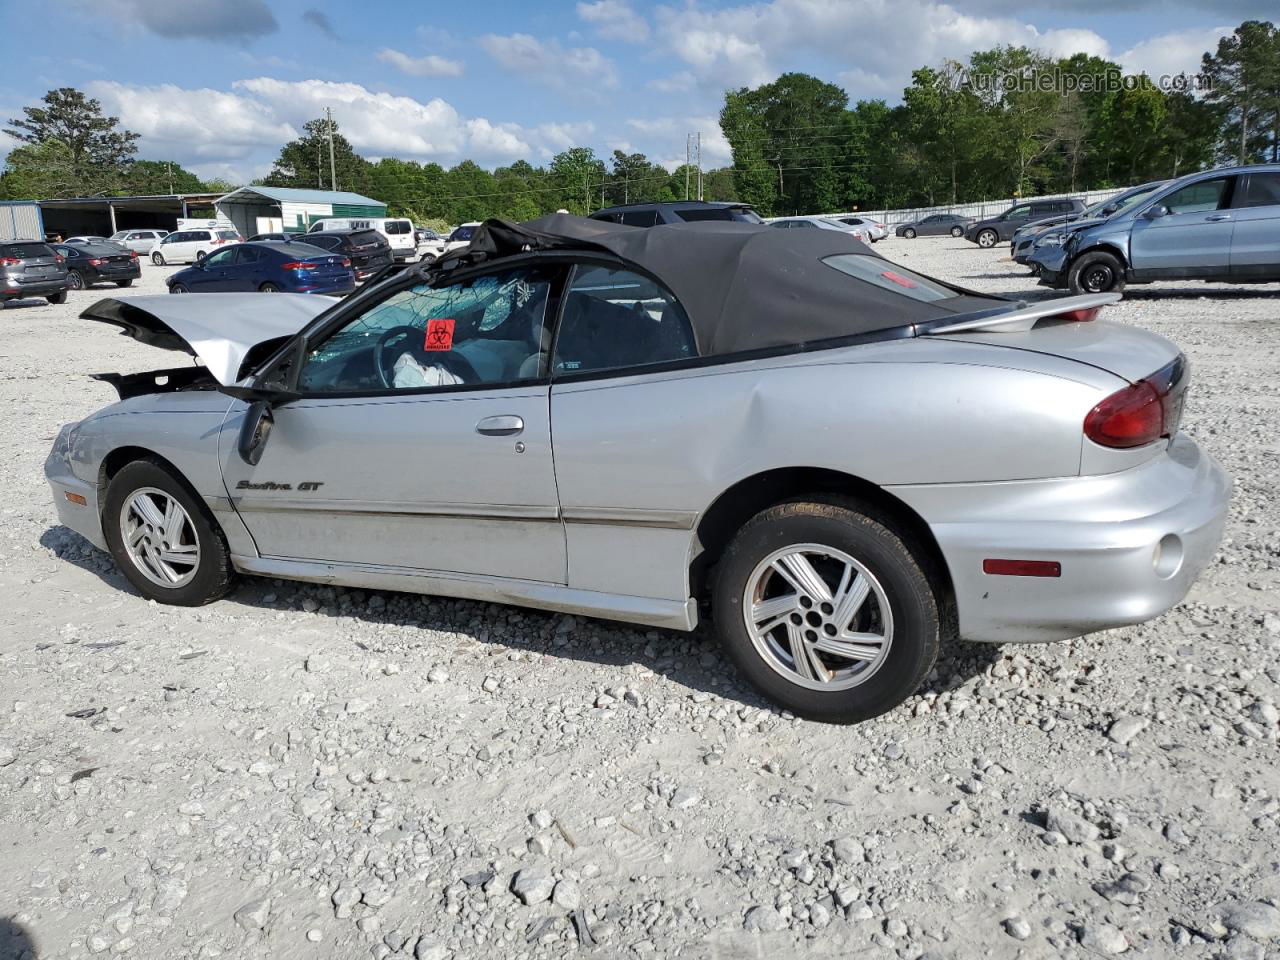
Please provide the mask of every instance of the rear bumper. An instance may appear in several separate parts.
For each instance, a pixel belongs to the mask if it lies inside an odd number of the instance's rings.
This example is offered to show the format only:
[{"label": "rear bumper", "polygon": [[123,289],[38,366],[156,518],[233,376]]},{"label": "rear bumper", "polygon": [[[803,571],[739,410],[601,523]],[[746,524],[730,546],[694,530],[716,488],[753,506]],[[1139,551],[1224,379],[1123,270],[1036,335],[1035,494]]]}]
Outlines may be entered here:
[{"label": "rear bumper", "polygon": [[29,297],[43,297],[49,294],[54,294],[67,289],[67,281],[65,276],[58,279],[45,281],[21,283],[15,286],[0,283],[0,298],[11,299],[17,299]]},{"label": "rear bumper", "polygon": [[[947,561],[955,588],[961,637],[972,640],[999,642],[1053,641],[1152,619],[1179,603],[1217,551],[1233,486],[1223,470],[1188,437],[1178,437],[1156,458],[1130,470],[1103,476],[990,484],[958,484],[891,488],[927,520]],[[984,559],[1050,560],[1061,564],[1061,576],[1054,578],[985,575]]]}]

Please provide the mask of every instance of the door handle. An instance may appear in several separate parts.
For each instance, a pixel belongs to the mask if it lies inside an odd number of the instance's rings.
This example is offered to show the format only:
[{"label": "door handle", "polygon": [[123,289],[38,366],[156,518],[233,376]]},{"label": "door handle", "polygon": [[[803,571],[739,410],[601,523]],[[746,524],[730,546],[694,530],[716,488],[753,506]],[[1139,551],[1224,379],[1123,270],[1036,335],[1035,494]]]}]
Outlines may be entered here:
[{"label": "door handle", "polygon": [[511,436],[520,434],[524,428],[524,422],[521,417],[513,415],[499,415],[484,418],[479,421],[476,427],[478,433],[487,436]]},{"label": "door handle", "polygon": [[1231,219],[1231,214],[1216,214],[1206,217],[1205,220],[1211,222],[1225,221]]}]

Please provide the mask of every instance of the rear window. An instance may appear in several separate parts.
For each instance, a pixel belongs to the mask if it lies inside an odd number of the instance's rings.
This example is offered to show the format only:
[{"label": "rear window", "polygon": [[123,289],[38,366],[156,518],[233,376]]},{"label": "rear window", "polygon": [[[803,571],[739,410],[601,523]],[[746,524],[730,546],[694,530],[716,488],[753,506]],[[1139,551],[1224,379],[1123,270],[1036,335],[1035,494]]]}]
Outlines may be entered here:
[{"label": "rear window", "polygon": [[0,255],[7,257],[23,259],[46,257],[54,257],[55,253],[48,245],[41,243],[13,243],[5,245],[0,245]]},{"label": "rear window", "polygon": [[449,238],[449,242],[462,241],[470,241],[472,237],[475,227],[471,226],[460,226],[453,231]]},{"label": "rear window", "polygon": [[353,244],[361,246],[372,243],[377,244],[386,244],[385,238],[376,230],[353,231],[348,237]]},{"label": "rear window", "polygon": [[861,254],[841,254],[823,258],[823,263],[860,280],[918,301],[930,302],[960,296],[956,292],[932,280],[877,257]]},{"label": "rear window", "polygon": [[675,212],[682,220],[690,222],[709,221],[728,221],[758,224],[764,222],[753,209],[742,207],[726,207],[724,208],[676,208]]},{"label": "rear window", "polygon": [[218,231],[217,238],[223,241],[233,241],[238,240],[239,236],[238,234],[232,231]]},{"label": "rear window", "polygon": [[387,221],[385,224],[385,232],[390,235],[402,235],[411,233],[413,229],[411,223],[406,220],[404,221]]}]

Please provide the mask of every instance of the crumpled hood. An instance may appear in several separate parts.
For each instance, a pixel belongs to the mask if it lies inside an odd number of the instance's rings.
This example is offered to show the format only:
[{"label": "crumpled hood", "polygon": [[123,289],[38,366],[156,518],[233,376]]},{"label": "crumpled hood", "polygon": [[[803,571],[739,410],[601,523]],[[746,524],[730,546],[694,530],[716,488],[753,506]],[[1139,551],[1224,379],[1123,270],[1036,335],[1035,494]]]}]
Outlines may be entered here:
[{"label": "crumpled hood", "polygon": [[98,301],[82,312],[80,317],[119,326],[124,334],[140,342],[164,349],[185,352],[197,357],[219,383],[226,387],[236,383],[242,362],[253,347],[266,341],[295,334],[307,326],[318,315],[334,306],[338,301],[326,296],[301,294],[211,293],[107,298]]}]

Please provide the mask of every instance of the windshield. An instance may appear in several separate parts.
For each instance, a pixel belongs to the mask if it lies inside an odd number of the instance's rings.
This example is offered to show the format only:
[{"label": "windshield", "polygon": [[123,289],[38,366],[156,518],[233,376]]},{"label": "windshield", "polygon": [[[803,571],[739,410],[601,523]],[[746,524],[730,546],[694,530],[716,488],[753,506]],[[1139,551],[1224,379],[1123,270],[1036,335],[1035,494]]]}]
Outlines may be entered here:
[{"label": "windshield", "polygon": [[1111,210],[1105,216],[1111,216],[1129,209],[1141,201],[1147,196],[1159,188],[1163,184],[1156,184],[1134,192],[1118,200],[1114,197],[1096,204],[1086,209],[1083,213],[1084,217],[1104,215],[1104,211],[1110,206]]},{"label": "windshield", "polygon": [[124,239],[129,235],[129,231],[119,231],[111,235],[109,239],[114,240],[120,240]]}]

